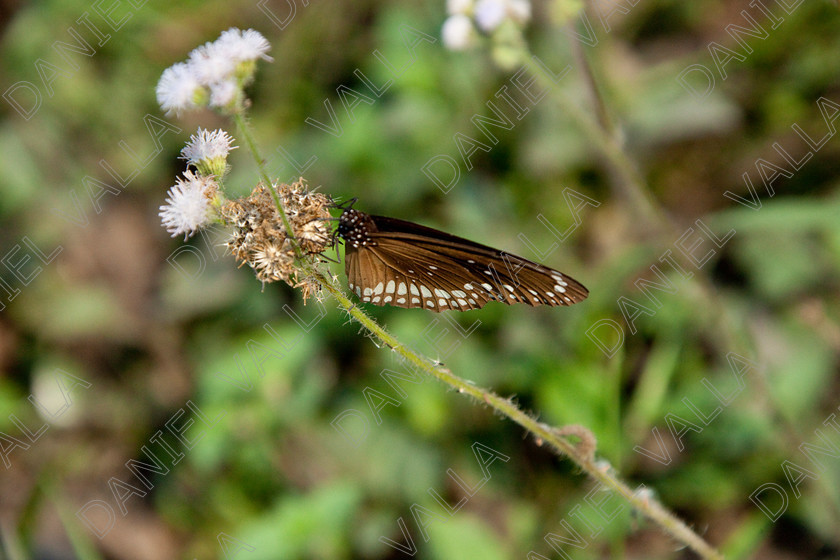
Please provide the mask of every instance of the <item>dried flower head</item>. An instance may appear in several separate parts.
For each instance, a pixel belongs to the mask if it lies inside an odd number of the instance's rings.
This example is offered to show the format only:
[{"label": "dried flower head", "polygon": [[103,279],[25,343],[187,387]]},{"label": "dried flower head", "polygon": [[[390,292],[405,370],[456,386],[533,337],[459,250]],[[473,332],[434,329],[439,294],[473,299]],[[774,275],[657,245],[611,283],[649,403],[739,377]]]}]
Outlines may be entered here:
[{"label": "dried flower head", "polygon": [[317,298],[321,287],[314,279],[302,276],[300,268],[295,265],[295,252],[269,190],[273,188],[281,199],[298,245],[304,255],[316,255],[322,253],[331,243],[332,234],[327,221],[330,217],[327,207],[330,201],[324,194],[309,191],[302,179],[291,185],[282,184],[269,187],[259,184],[248,197],[227,202],[220,211],[224,220],[235,228],[231,240],[225,245],[240,263],[249,265],[263,283],[281,280],[293,287],[302,287],[304,300],[314,294]]}]

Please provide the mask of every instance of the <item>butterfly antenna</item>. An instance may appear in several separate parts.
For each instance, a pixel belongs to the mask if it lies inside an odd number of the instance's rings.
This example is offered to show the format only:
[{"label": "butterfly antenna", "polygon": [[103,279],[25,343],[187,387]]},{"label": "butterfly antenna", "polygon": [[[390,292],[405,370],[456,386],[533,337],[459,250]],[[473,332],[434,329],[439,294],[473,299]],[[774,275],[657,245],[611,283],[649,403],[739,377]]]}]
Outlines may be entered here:
[{"label": "butterfly antenna", "polygon": [[[319,254],[318,256],[319,258],[329,262],[340,264],[341,263],[340,258],[337,260],[329,257],[323,254]],[[339,256],[339,254],[337,250],[335,255]]]},{"label": "butterfly antenna", "polygon": [[352,207],[357,201],[357,197],[354,197],[348,200],[341,203],[339,203],[332,199],[332,203],[328,207],[344,210]]}]

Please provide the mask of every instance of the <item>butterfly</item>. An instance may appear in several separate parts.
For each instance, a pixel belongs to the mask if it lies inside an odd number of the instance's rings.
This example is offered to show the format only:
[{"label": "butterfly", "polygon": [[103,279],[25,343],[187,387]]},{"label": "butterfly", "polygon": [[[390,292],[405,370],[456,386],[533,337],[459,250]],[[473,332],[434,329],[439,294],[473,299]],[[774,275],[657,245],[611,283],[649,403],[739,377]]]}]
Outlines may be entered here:
[{"label": "butterfly", "polygon": [[386,304],[406,308],[424,308],[432,311],[481,309],[489,301],[500,301],[507,304],[524,303],[533,306],[546,305],[550,306],[571,305],[585,299],[589,292],[583,285],[565,274],[526,259],[437,230],[414,223],[393,218],[371,215],[352,208],[356,198],[336,207],[343,209],[334,235],[343,239],[345,247],[345,270],[350,288],[363,301],[382,306]]}]

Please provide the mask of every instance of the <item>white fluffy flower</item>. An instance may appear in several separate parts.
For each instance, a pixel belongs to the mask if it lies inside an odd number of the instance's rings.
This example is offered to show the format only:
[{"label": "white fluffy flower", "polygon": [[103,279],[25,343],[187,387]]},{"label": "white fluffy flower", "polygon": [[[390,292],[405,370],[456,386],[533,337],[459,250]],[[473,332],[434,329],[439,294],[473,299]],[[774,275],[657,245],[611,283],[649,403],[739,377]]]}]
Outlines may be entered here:
[{"label": "white fluffy flower", "polygon": [[181,159],[186,159],[188,164],[195,164],[203,160],[219,158],[226,158],[229,152],[237,147],[232,145],[233,140],[224,130],[218,129],[211,131],[206,130],[199,127],[196,134],[191,135],[190,139],[181,151]]},{"label": "white fluffy flower", "polygon": [[488,33],[493,31],[500,26],[507,16],[507,2],[504,0],[479,0],[475,7],[475,17],[476,23],[480,29]]},{"label": "white fluffy flower", "polygon": [[188,170],[183,173],[185,179],[178,178],[176,184],[170,188],[167,194],[166,204],[161,206],[159,214],[162,224],[173,237],[184,233],[186,239],[211,222],[213,218],[212,201],[218,189],[218,185],[212,178],[197,176]]},{"label": "white fluffy flower", "polygon": [[465,15],[457,14],[447,18],[443,25],[441,33],[444,46],[449,49],[455,51],[464,50],[473,44],[475,40],[476,33],[471,19]]},{"label": "white fluffy flower", "polygon": [[185,63],[177,63],[164,71],[156,87],[156,94],[157,100],[162,109],[168,114],[196,108],[195,97],[197,89],[201,88],[201,84],[191,66]]},{"label": "white fluffy flower", "polygon": [[270,44],[260,33],[252,29],[242,31],[236,28],[232,28],[223,32],[215,42],[218,49],[237,62],[256,60],[258,57],[268,61],[273,59],[266,54],[270,49]]}]

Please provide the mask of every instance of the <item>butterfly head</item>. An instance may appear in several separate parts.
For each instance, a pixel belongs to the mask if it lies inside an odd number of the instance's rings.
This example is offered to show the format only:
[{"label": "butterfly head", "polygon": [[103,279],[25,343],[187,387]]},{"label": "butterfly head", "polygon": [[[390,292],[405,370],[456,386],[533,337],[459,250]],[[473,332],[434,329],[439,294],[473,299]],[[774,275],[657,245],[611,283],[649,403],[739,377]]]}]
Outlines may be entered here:
[{"label": "butterfly head", "polygon": [[370,234],[377,231],[375,224],[370,215],[352,208],[349,208],[344,210],[339,219],[339,223],[337,233],[345,242],[354,248],[371,245],[376,245],[376,242],[370,238]]}]

